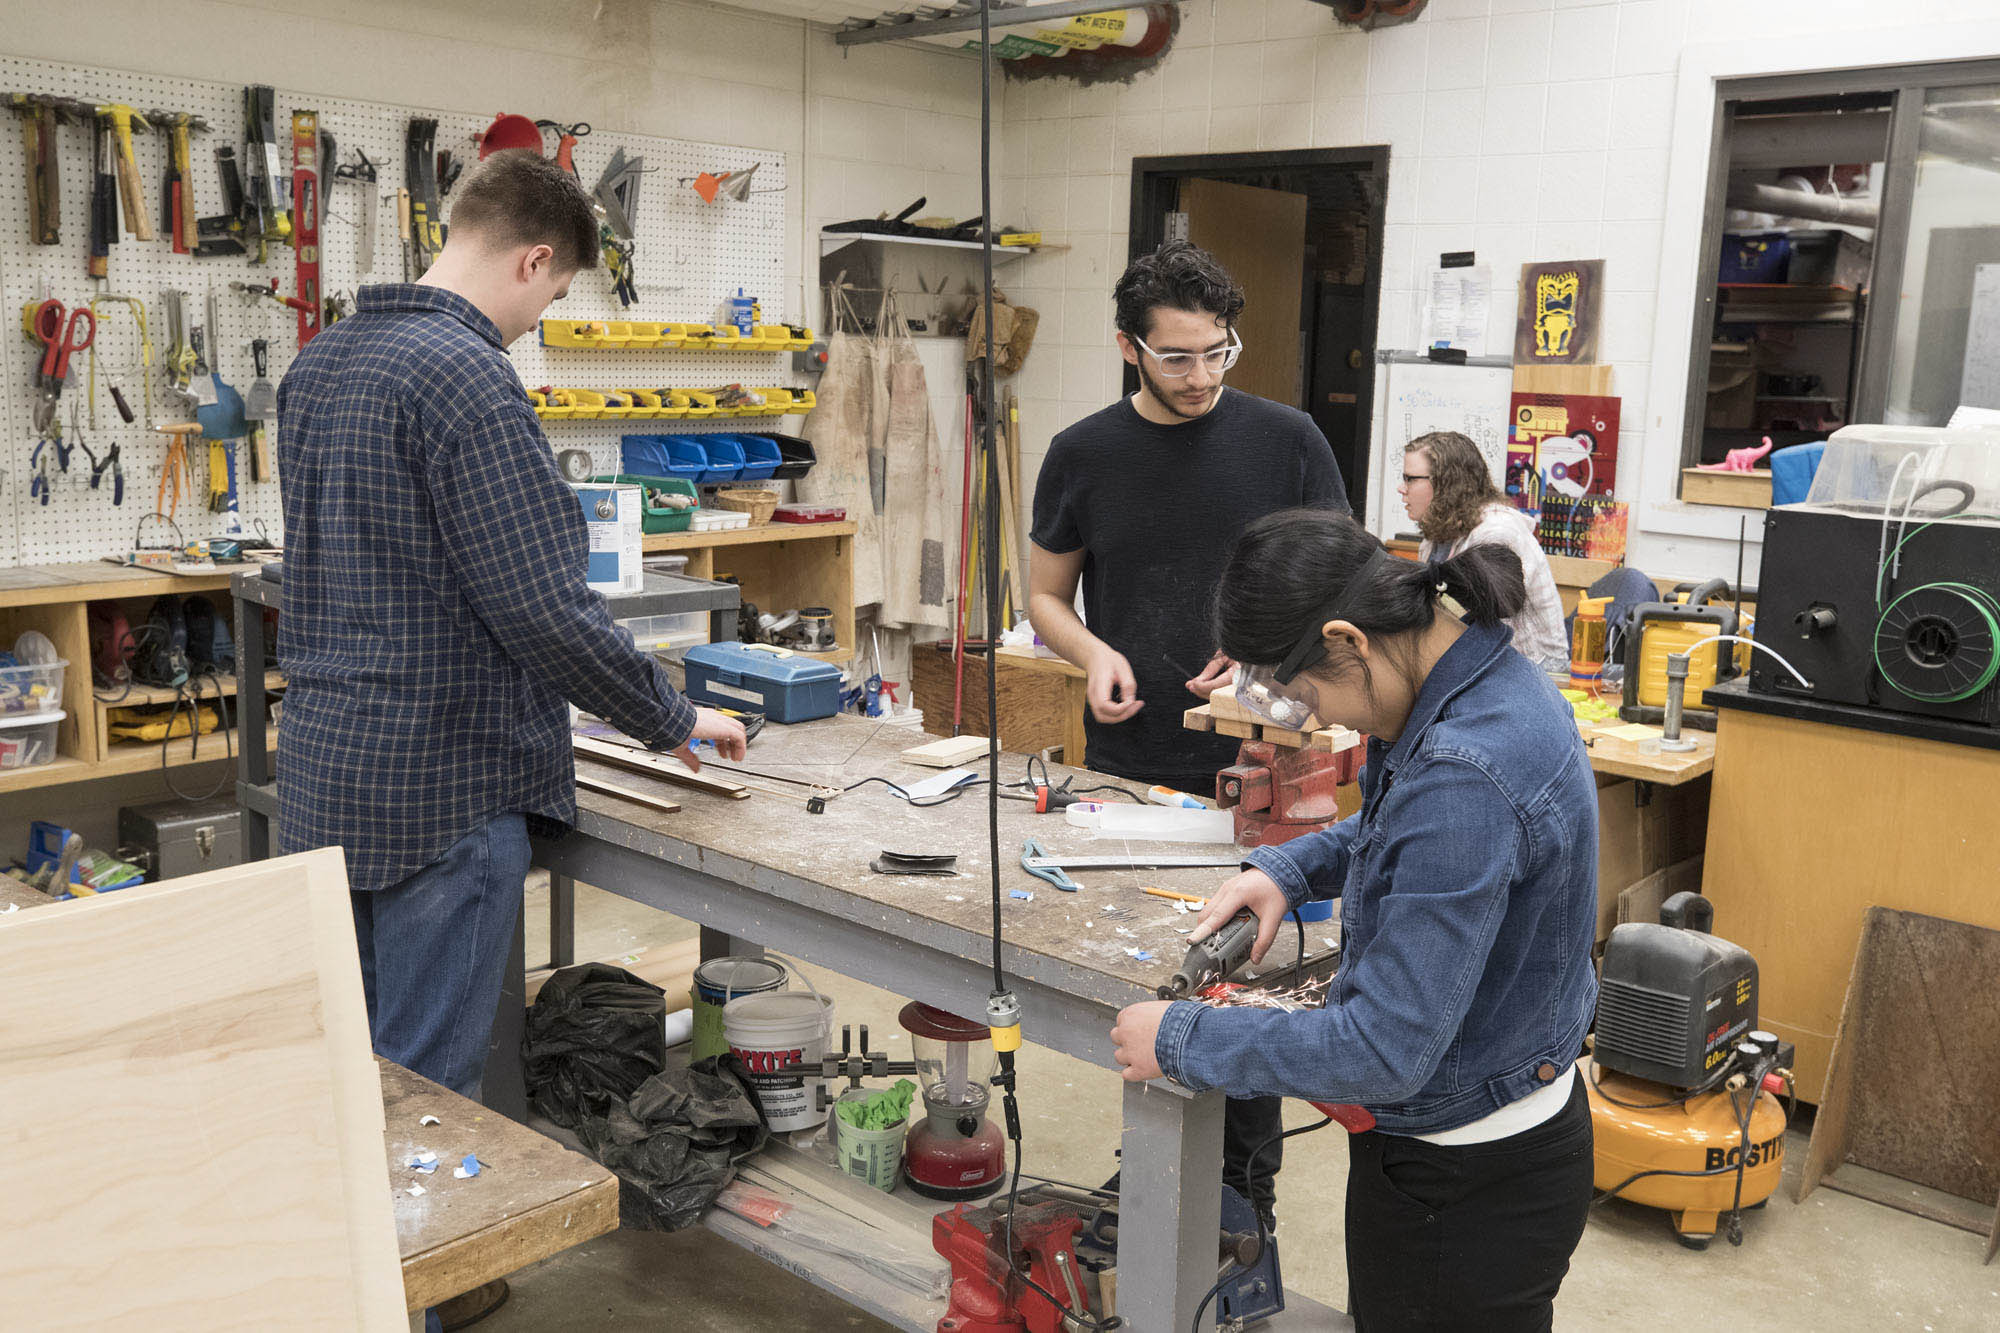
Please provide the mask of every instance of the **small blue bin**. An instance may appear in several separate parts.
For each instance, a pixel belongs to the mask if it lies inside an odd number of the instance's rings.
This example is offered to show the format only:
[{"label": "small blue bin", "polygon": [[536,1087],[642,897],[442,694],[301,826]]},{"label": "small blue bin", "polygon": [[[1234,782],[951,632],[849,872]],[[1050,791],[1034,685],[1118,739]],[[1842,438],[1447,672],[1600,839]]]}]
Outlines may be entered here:
[{"label": "small blue bin", "polygon": [[1791,254],[1789,234],[1781,232],[1724,233],[1721,246],[1717,282],[1728,284],[1781,284],[1785,282]]},{"label": "small blue bin", "polygon": [[708,454],[693,437],[645,435],[624,436],[621,451],[623,473],[676,479],[692,484],[699,483],[709,468]]},{"label": "small blue bin", "polygon": [[761,712],[772,722],[790,724],[830,717],[838,712],[842,672],[837,666],[782,649],[738,643],[715,643],[687,648],[683,659],[687,698],[699,704]]},{"label": "small blue bin", "polygon": [[743,472],[745,460],[745,450],[736,437],[725,435],[695,437],[680,437],[703,449],[706,455],[707,467],[701,478],[702,484],[717,484],[737,481]]},{"label": "small blue bin", "polygon": [[764,437],[751,435],[741,435],[730,437],[744,449],[746,462],[737,479],[744,482],[769,480],[774,476],[783,460],[782,452],[775,441]]}]

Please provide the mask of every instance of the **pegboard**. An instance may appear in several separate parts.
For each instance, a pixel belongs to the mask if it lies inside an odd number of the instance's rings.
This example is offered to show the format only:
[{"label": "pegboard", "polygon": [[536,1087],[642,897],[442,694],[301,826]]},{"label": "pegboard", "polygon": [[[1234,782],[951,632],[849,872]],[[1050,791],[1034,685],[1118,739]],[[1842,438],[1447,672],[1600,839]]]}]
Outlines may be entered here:
[{"label": "pegboard", "polygon": [[[100,305],[94,397],[87,354],[77,358],[61,400],[66,435],[71,403],[80,404],[83,439],[100,456],[117,442],[126,475],[124,504],[113,507],[109,475],[92,491],[87,455],[75,448],[68,473],[56,473],[47,506],[30,498],[35,369],[41,348],[17,332],[0,339],[11,351],[0,374],[0,566],[86,560],[129,549],[142,518],[154,509],[167,441],[146,427],[146,385],[150,383],[155,421],[187,420],[170,395],[162,363],[169,345],[162,291],[182,290],[193,319],[213,300],[207,360],[229,385],[247,393],[253,379],[250,339],[269,340],[269,377],[275,386],[298,348],[293,310],[231,291],[229,283],[278,282],[281,293],[295,292],[294,251],[274,242],[263,266],[246,257],[200,259],[175,253],[160,223],[169,136],[134,131],[134,149],[155,241],[122,234],[110,251],[108,281],[86,276],[92,130],[81,123],[59,128],[62,243],[41,247],[31,241],[22,133],[10,114],[0,132],[0,312],[13,325],[24,304],[54,297],[70,307],[109,292],[143,300],[157,356],[145,374],[136,321],[122,303]],[[621,309],[602,269],[581,274],[550,317],[718,322],[723,303],[740,288],[761,300],[765,323],[810,321],[786,309],[787,161],[781,153],[598,130],[579,139],[573,159],[586,188],[594,186],[616,148],[645,159],[636,218],[637,304]],[[324,291],[351,296],[362,283],[403,280],[394,198],[403,181],[404,127],[416,116],[437,119],[436,147],[476,163],[475,139],[493,115],[299,95],[275,89],[281,170],[290,177],[290,113],[313,109],[344,164],[361,152],[378,165],[376,243],[371,274],[359,254],[362,186],[333,178],[335,162],[322,163],[321,280]],[[213,147],[230,142],[243,159],[242,86],[0,56],[0,89],[187,112],[209,122],[192,143],[193,207],[198,217],[224,211]],[[509,351],[525,385],[596,387],[794,386],[789,354],[544,349],[531,331]],[[754,421],[544,422],[552,446],[588,449],[598,472],[615,471],[624,433],[796,428],[796,418]],[[208,447],[197,438],[188,451],[195,496],[180,500],[176,523],[187,540],[223,534],[225,518],[206,509]],[[236,445],[242,526],[282,539],[279,482],[251,483],[241,442]],[[753,167],[753,191],[745,201],[704,202],[681,180]],[[124,425],[107,393],[117,384],[140,419]],[[147,524],[149,543],[166,530]]]}]

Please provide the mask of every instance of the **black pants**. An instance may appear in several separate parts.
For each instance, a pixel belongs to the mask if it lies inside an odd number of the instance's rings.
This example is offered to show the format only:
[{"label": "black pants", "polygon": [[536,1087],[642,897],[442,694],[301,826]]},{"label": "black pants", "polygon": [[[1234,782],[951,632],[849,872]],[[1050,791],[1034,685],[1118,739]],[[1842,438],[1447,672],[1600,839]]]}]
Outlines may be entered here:
[{"label": "black pants", "polygon": [[1245,1188],[1245,1167],[1254,1152],[1258,1155],[1251,1167],[1248,1200],[1263,1218],[1267,1229],[1275,1226],[1275,1180],[1282,1162],[1283,1141],[1269,1142],[1282,1132],[1281,1099],[1276,1097],[1241,1099],[1231,1097],[1226,1100],[1223,1130],[1223,1182],[1241,1193]]},{"label": "black pants", "polygon": [[1451,1148],[1375,1131],[1351,1136],[1346,1211],[1346,1251],[1352,1312],[1358,1333],[1475,1329],[1485,1333],[1525,1333],[1552,1328],[1554,1299],[1585,1226],[1593,1185],[1592,1134],[1587,1098],[1579,1080],[1562,1113],[1519,1135],[1483,1144]]}]

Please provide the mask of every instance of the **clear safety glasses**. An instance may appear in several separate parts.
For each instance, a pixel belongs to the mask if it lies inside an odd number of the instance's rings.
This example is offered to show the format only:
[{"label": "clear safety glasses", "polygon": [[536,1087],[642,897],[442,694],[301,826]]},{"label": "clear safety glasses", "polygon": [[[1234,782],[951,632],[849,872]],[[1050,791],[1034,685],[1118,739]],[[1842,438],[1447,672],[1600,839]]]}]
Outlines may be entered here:
[{"label": "clear safety glasses", "polygon": [[1282,729],[1303,732],[1318,730],[1321,725],[1314,712],[1316,700],[1311,686],[1303,677],[1284,684],[1277,680],[1277,668],[1238,665],[1233,680],[1237,704],[1263,722]]},{"label": "clear safety glasses", "polygon": [[1234,366],[1244,347],[1239,337],[1232,331],[1227,346],[1201,353],[1181,352],[1157,353],[1140,339],[1134,337],[1133,342],[1154,359],[1161,375],[1169,379],[1185,378],[1191,374],[1198,359],[1212,374],[1220,374]]}]

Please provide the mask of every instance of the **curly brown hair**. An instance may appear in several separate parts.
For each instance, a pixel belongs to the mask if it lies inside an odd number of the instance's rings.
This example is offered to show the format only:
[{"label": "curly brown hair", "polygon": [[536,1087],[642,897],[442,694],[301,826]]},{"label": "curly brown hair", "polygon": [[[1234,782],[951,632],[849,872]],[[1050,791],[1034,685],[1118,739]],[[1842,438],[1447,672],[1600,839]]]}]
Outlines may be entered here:
[{"label": "curly brown hair", "polygon": [[1459,432],[1441,431],[1422,435],[1405,444],[1405,455],[1423,453],[1431,466],[1432,503],[1417,525],[1423,537],[1439,547],[1449,547],[1466,538],[1478,524],[1487,505],[1506,500],[1492,478],[1485,461],[1473,441]]}]

